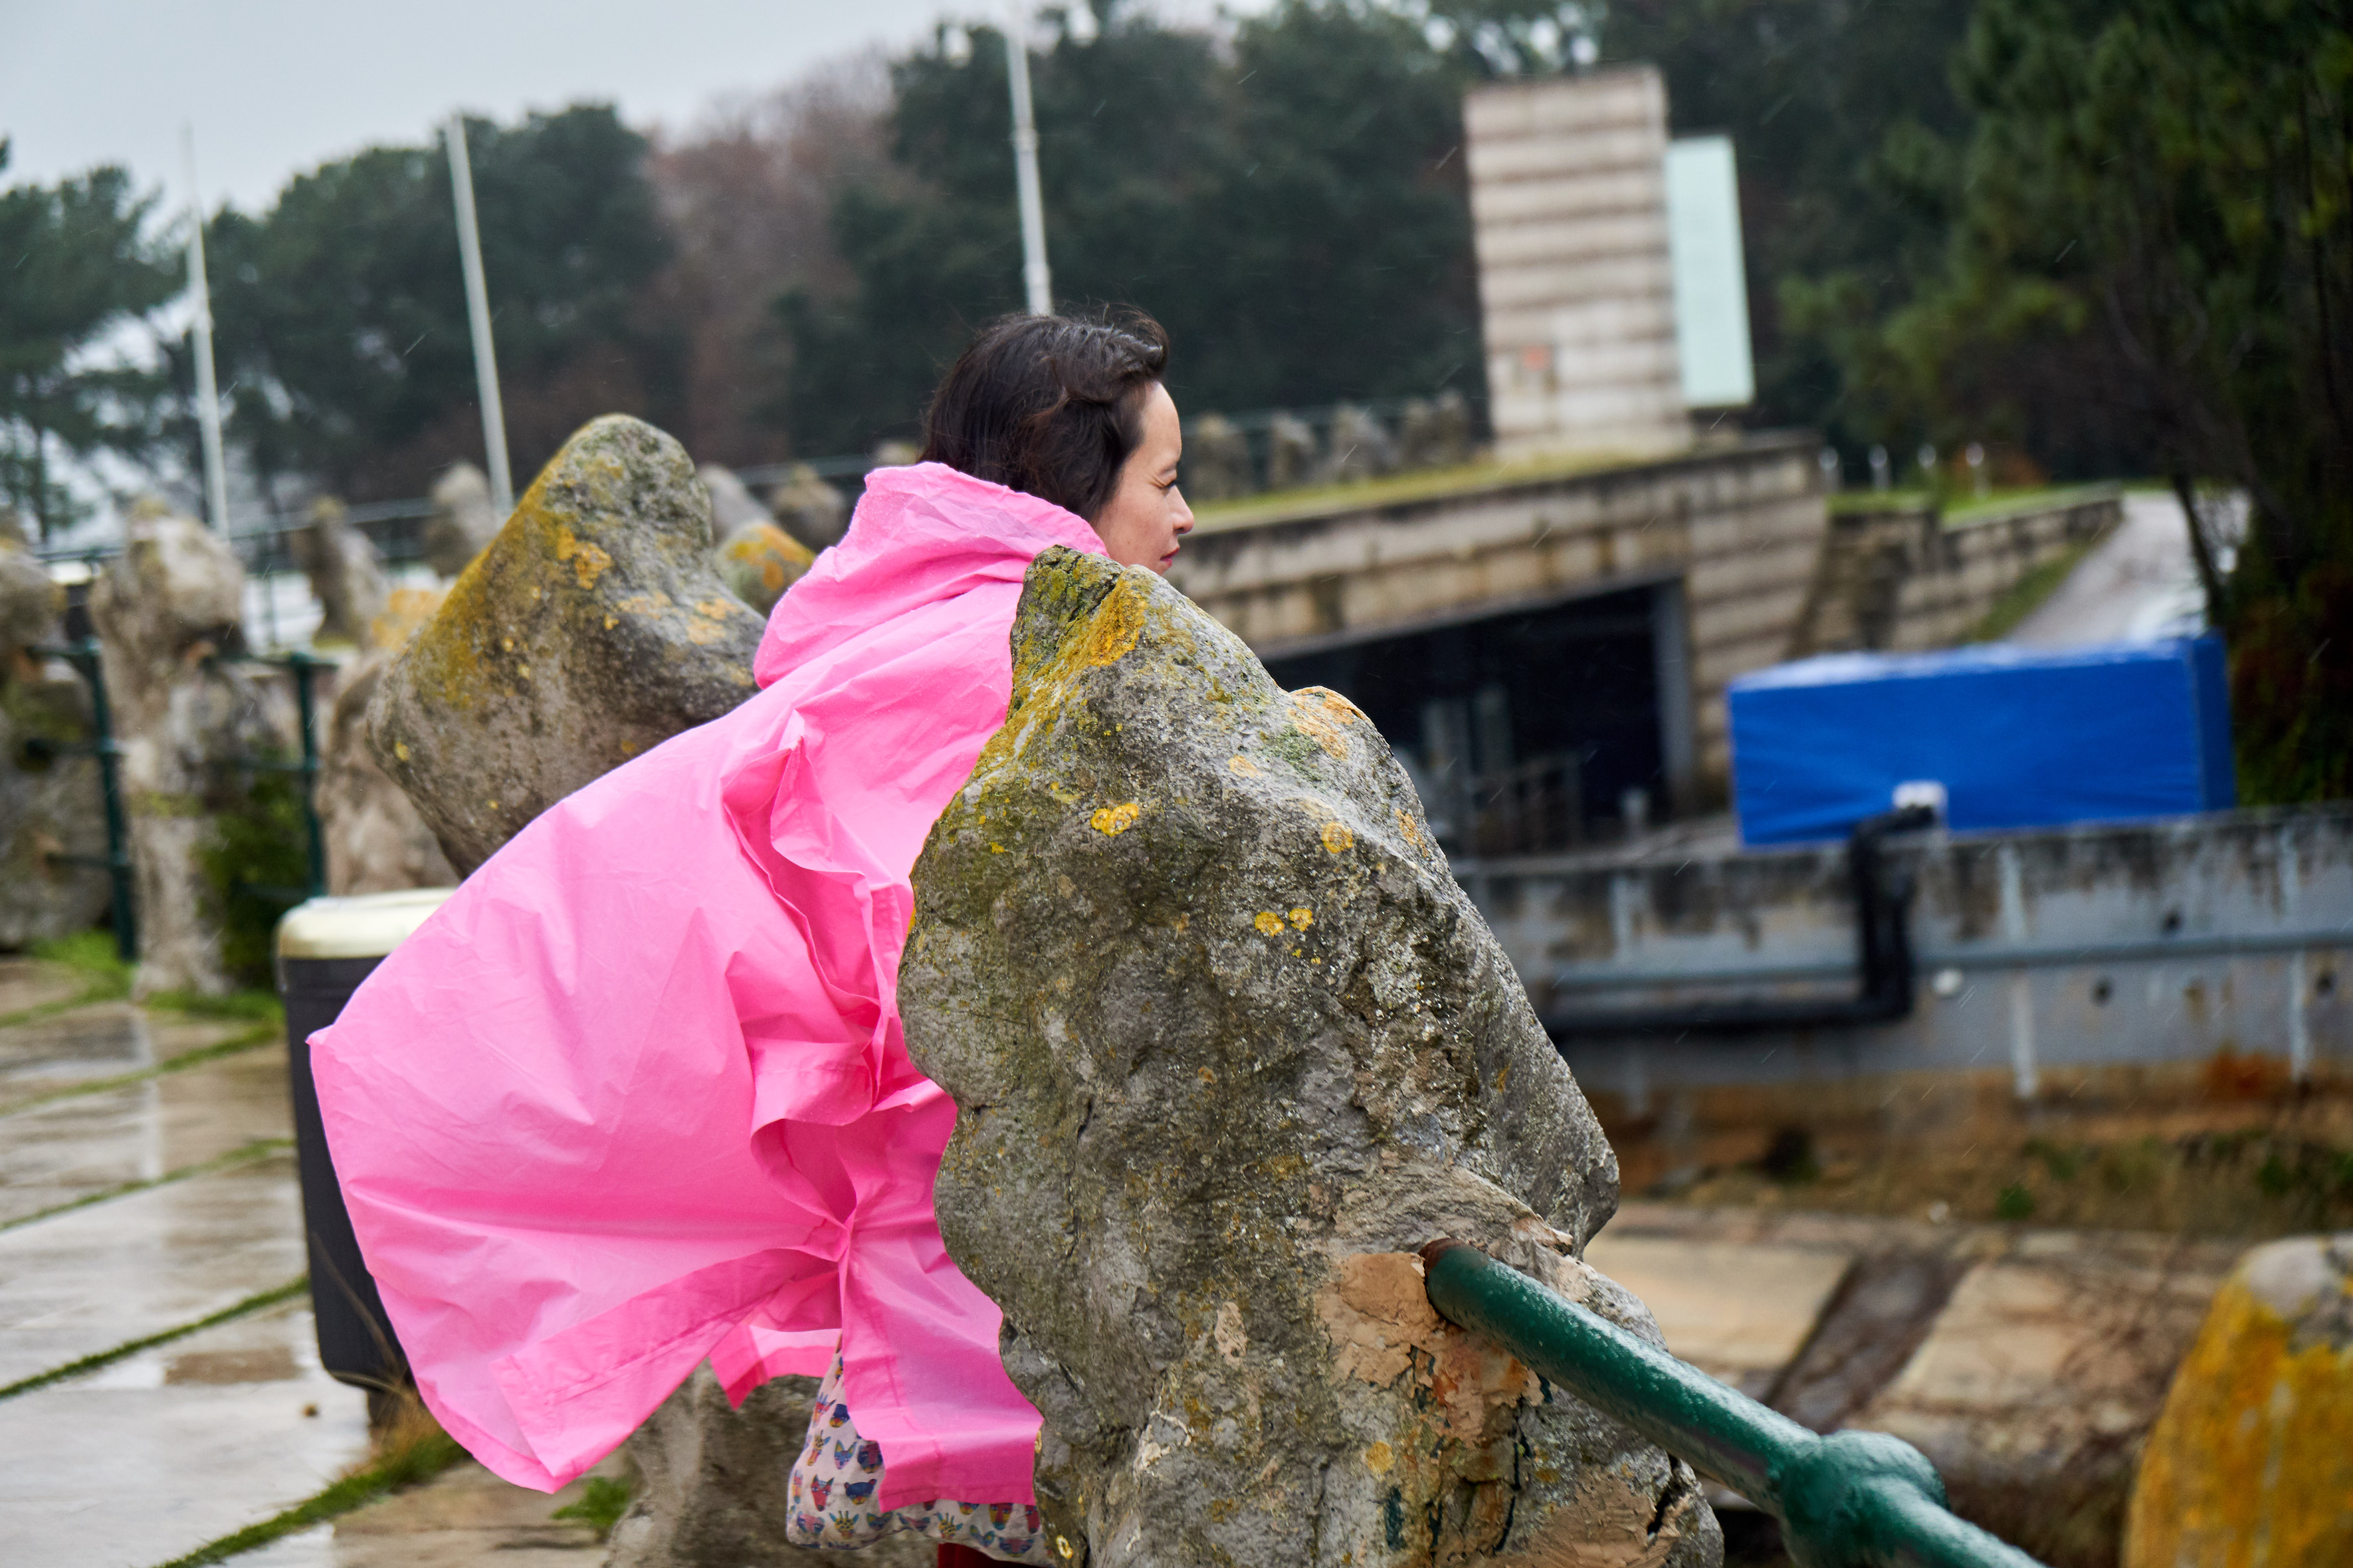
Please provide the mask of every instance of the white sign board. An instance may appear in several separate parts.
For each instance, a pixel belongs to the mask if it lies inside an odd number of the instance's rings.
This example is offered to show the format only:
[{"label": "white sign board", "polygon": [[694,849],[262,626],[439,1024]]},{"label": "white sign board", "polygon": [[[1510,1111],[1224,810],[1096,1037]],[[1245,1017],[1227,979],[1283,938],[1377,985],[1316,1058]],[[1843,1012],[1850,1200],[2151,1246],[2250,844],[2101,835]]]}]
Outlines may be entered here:
[{"label": "white sign board", "polygon": [[1683,400],[1688,409],[1743,406],[1753,400],[1755,390],[1734,148],[1728,137],[1715,136],[1676,140],[1668,146],[1665,161],[1665,191]]}]

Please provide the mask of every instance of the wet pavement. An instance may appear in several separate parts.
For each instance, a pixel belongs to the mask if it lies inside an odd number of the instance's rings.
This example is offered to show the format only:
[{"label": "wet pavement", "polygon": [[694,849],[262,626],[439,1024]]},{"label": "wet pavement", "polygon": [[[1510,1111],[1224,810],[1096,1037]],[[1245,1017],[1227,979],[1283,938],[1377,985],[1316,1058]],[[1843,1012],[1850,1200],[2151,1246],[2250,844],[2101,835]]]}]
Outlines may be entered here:
[{"label": "wet pavement", "polygon": [[[292,1155],[282,1153],[248,1165],[92,1205],[0,1233],[0,1386],[205,1319],[303,1275],[307,1262]],[[0,1404],[0,1421],[14,1416]]]},{"label": "wet pavement", "polygon": [[[365,1396],[321,1370],[306,1298],[185,1330],[300,1278],[306,1266],[283,1046],[273,1040],[167,1068],[177,1058],[254,1036],[252,1020],[195,1018],[112,1000],[64,1007],[87,991],[87,978],[58,966],[1,958],[0,1081],[0,1388],[160,1336],[177,1336],[0,1401],[0,1561],[80,1568],[151,1568],[280,1513],[368,1462]],[[245,1568],[584,1568],[604,1555],[587,1528],[550,1518],[579,1488],[554,1498],[510,1486],[468,1462],[434,1481],[231,1560]]]},{"label": "wet pavement", "polygon": [[198,1332],[79,1377],[0,1401],[0,1525],[10,1563],[96,1568],[149,1568],[265,1518],[331,1484],[368,1456],[364,1400],[319,1370],[308,1306],[290,1304]]},{"label": "wet pavement", "polygon": [[156,1181],[292,1137],[284,1052],[263,1048],[227,1058],[201,1070],[174,1074],[111,1089],[60,1099],[0,1121],[0,1229],[19,1225],[31,1216],[138,1183]]}]

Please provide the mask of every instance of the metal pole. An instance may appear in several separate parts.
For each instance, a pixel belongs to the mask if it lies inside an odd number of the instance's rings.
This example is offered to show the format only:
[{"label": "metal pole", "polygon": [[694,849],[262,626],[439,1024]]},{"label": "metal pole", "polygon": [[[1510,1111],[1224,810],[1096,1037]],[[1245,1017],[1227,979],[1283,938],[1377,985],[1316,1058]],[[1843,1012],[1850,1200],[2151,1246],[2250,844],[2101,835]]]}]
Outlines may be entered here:
[{"label": "metal pole", "polygon": [[184,127],[184,148],[188,184],[191,228],[188,247],[189,283],[196,309],[194,331],[195,341],[197,413],[201,435],[207,520],[213,530],[226,536],[229,530],[223,443],[203,232],[204,215],[196,183],[196,165],[192,127]]},{"label": "metal pole", "polygon": [[1005,36],[1014,127],[1012,137],[1024,253],[1023,273],[1029,313],[1035,315],[1051,314],[1050,274],[1047,257],[1041,192],[1037,163],[1038,138],[1034,124],[1028,53],[1018,12],[1008,14]]},{"label": "metal pole", "polygon": [[512,510],[514,502],[469,159],[462,115],[452,115],[444,131],[453,183],[453,195],[482,418],[491,501],[501,520]]},{"label": "metal pole", "polygon": [[297,649],[286,660],[295,689],[301,740],[300,769],[305,825],[308,875],[307,898],[323,897],[328,891],[327,864],[322,828],[316,798],[321,763],[315,730],[314,675],[322,668],[333,668],[333,662]]}]

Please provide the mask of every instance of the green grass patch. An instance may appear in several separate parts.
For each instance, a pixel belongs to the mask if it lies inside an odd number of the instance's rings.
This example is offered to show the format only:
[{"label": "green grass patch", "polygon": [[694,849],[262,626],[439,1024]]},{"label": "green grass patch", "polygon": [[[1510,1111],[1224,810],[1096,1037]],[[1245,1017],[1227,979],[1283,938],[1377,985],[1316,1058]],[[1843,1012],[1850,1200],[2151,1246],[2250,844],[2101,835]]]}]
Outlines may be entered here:
[{"label": "green grass patch", "polygon": [[221,995],[185,991],[157,992],[142,999],[142,1006],[175,1012],[188,1016],[220,1019],[242,1019],[283,1025],[283,1010],[280,998],[270,991],[242,989]]},{"label": "green grass patch", "polygon": [[306,1275],[275,1288],[257,1293],[204,1318],[103,1351],[0,1387],[0,1401],[103,1368],[130,1356],[307,1294],[308,1279]]},{"label": "green grass patch", "polygon": [[627,1480],[604,1475],[588,1478],[579,1500],[552,1511],[552,1520],[580,1522],[593,1531],[599,1544],[606,1542],[614,1528],[628,1509],[633,1489]]},{"label": "green grass patch", "polygon": [[2000,641],[2042,606],[2094,549],[2097,541],[2086,540],[2071,543],[2054,556],[2027,572],[1998,598],[1969,634],[1968,642]]},{"label": "green grass patch", "polygon": [[286,1138],[265,1138],[251,1141],[212,1159],[169,1172],[157,1177],[130,1181],[17,1217],[0,1220],[0,1232],[20,1227],[52,1216],[133,1194],[249,1163],[293,1149],[293,1140]]}]

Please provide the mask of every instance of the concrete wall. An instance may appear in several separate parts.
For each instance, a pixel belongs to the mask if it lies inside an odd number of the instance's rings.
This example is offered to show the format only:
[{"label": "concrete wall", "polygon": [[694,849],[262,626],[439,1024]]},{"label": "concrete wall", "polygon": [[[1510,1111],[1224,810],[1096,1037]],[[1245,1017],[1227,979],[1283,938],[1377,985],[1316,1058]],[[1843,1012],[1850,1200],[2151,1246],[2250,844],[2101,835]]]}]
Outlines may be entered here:
[{"label": "concrete wall", "polygon": [[1639,457],[1687,446],[1692,435],[1682,400],[1665,195],[1666,104],[1663,82],[1654,67],[1636,66],[1571,77],[1493,84],[1471,90],[1464,102],[1466,156],[1480,278],[1492,419],[1502,456],[1557,449]]},{"label": "concrete wall", "polygon": [[[1587,1089],[1635,1118],[1678,1095],[1714,1094],[1720,1117],[1769,1117],[1891,1104],[1905,1079],[1985,1075],[2011,1095],[2062,1098],[2087,1084],[2174,1069],[2188,1081],[2223,1054],[2265,1059],[2277,1079],[2353,1079],[2353,807],[2239,812],[2032,834],[1927,837],[1894,852],[1896,863],[1918,879],[1910,924],[1919,963],[1915,1011],[1897,1023],[1743,1036],[1589,1037],[1571,1040],[1565,1052]],[[1730,996],[1852,994],[1854,930],[1842,846],[1750,852],[1665,834],[1645,847],[1543,860],[1467,862],[1458,868],[1518,967],[1539,1009],[1674,1005]]]},{"label": "concrete wall", "polygon": [[2123,521],[2122,495],[2115,486],[2096,486],[1974,511],[1949,522],[1931,505],[1832,512],[1828,539],[1792,646],[1792,655],[1855,650],[1920,650],[1951,646],[1968,637],[2005,594],[2039,567],[2104,537]]},{"label": "concrete wall", "polygon": [[1785,658],[1814,578],[1827,525],[1812,436],[1767,436],[1660,461],[1600,468],[1508,469],[1419,489],[1400,481],[1365,491],[1256,501],[1207,513],[1170,573],[1172,582],[1268,658],[1644,584],[1682,584],[1698,794],[1721,799],[1730,763],[1723,691],[1731,678]]}]

